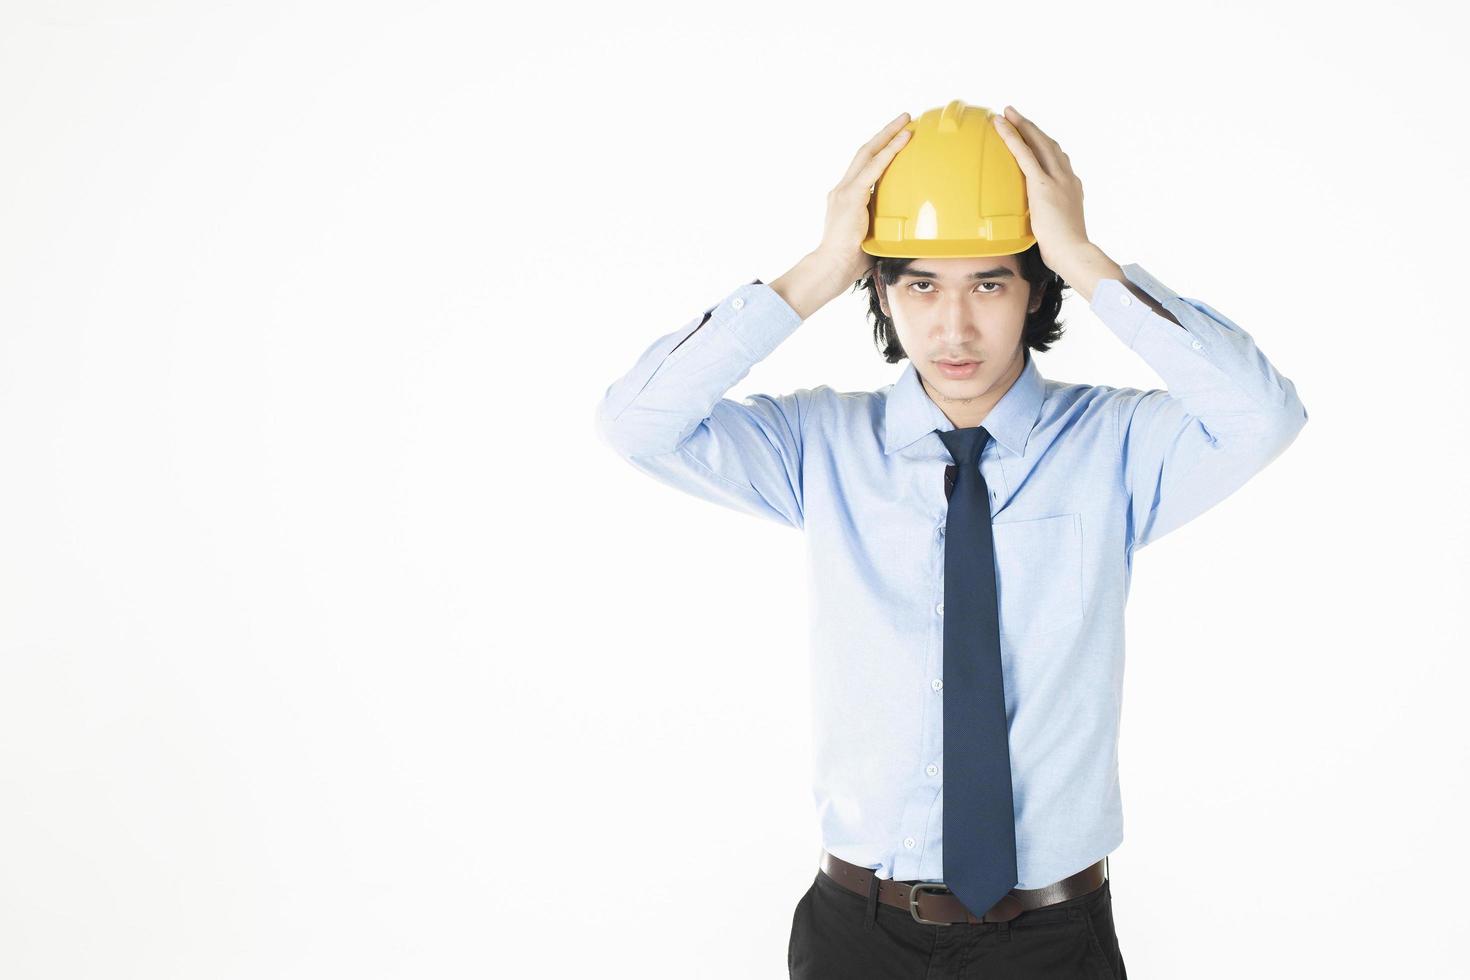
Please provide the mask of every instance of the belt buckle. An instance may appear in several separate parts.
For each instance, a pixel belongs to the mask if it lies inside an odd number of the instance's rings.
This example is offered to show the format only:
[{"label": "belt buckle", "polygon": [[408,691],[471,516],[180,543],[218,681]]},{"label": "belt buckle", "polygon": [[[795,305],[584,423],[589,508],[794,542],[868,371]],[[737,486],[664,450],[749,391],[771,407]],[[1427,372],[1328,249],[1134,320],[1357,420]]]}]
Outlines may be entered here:
[{"label": "belt buckle", "polygon": [[918,910],[918,900],[921,894],[921,890],[931,890],[948,894],[954,893],[941,883],[925,882],[919,882],[912,885],[909,898],[909,905],[912,916],[916,922],[943,926],[953,925],[955,923],[935,920],[929,920],[921,917]]}]

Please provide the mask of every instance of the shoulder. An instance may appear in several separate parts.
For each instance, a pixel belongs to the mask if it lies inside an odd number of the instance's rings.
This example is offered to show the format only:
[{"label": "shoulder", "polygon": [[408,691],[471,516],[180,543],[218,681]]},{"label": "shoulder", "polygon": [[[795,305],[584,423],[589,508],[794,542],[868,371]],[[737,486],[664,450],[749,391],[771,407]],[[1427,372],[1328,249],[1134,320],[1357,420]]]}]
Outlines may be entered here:
[{"label": "shoulder", "polygon": [[1101,384],[1080,383],[1047,379],[1044,388],[1044,403],[1047,409],[1062,413],[1090,410],[1109,410],[1127,412],[1141,399],[1162,392]]},{"label": "shoulder", "polygon": [[819,434],[829,441],[853,432],[872,429],[881,422],[891,384],[875,390],[846,390],[825,384],[793,391],[792,397],[801,414],[803,430],[810,434]]},{"label": "shoulder", "polygon": [[845,390],[822,384],[809,389],[800,389],[800,394],[806,403],[816,410],[824,410],[841,414],[862,413],[882,408],[893,385],[889,384],[874,390]]},{"label": "shoulder", "polygon": [[1041,417],[1060,432],[1084,433],[1092,426],[1098,426],[1091,431],[1106,431],[1115,442],[1120,442],[1140,410],[1149,411],[1156,400],[1167,399],[1168,393],[1160,389],[1144,390],[1132,387],[1062,381],[1046,379]]}]

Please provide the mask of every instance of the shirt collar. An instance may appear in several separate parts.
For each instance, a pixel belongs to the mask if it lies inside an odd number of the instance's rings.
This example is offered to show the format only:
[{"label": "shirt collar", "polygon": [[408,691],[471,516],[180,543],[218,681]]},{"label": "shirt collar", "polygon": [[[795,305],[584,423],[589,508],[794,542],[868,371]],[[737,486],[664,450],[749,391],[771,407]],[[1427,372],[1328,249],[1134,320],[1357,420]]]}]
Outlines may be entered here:
[{"label": "shirt collar", "polygon": [[[905,448],[932,432],[949,430],[955,427],[924,390],[921,378],[910,359],[899,379],[892,385],[886,399],[884,413],[884,452],[889,455]],[[1044,398],[1045,380],[1036,365],[1030,349],[1025,348],[1025,364],[1020,375],[980,424],[986,428],[992,438],[1016,456],[1024,456],[1027,440],[1039,417]]]}]

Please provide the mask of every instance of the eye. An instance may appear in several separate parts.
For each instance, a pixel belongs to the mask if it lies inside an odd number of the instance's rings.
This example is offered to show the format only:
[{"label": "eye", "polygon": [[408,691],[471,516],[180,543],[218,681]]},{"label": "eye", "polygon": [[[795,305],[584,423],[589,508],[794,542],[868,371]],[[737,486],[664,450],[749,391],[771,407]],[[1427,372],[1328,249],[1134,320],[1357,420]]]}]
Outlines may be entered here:
[{"label": "eye", "polygon": [[[993,286],[997,288],[981,291],[986,294],[993,294],[1000,291],[1002,287],[1001,283],[993,281],[983,281],[977,285],[984,286]],[[918,291],[914,288],[920,285],[932,285],[931,281],[923,280],[919,280],[909,285],[910,289],[920,293],[920,295],[927,295],[929,291]]]}]

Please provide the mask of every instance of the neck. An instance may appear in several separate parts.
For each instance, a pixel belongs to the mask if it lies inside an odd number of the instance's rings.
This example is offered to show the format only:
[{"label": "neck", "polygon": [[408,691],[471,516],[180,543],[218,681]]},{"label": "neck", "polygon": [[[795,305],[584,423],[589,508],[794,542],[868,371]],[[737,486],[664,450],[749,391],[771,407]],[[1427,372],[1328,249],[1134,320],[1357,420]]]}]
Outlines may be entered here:
[{"label": "neck", "polygon": [[1027,349],[1021,348],[1003,375],[985,392],[967,399],[951,398],[936,390],[921,376],[921,381],[924,389],[930,398],[956,428],[968,428],[980,425],[993,408],[1017,380],[1026,366]]}]

